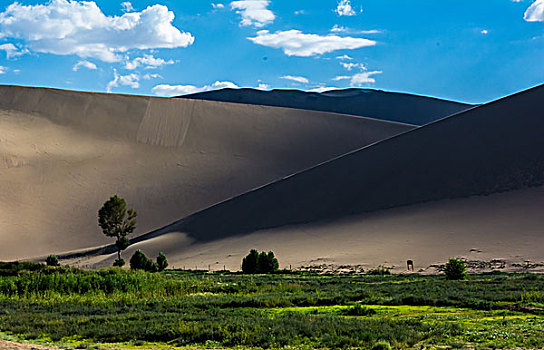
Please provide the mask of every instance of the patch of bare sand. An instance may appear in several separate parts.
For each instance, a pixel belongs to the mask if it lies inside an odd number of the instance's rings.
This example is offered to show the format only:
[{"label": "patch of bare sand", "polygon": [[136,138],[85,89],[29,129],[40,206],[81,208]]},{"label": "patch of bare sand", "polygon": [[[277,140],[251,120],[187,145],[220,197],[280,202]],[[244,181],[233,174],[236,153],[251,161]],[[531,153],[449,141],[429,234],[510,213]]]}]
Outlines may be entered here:
[{"label": "patch of bare sand", "polygon": [[4,340],[0,340],[0,350],[53,350],[53,349],[57,350],[60,348],[56,347],[52,347],[33,344],[27,343],[21,343]]}]

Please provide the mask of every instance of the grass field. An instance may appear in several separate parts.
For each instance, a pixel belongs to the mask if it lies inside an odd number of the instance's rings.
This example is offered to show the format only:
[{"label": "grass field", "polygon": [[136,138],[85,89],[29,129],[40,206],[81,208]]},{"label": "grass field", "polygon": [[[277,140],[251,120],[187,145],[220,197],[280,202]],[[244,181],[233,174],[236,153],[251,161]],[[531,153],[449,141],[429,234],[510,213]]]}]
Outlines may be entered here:
[{"label": "grass field", "polygon": [[169,271],[154,273],[116,269],[85,271],[65,267],[53,268],[27,263],[0,263],[0,329],[4,338],[55,343],[63,347],[84,348],[159,348],[163,347],[216,348],[228,347],[249,348],[371,348],[388,343],[394,348],[544,348],[544,275],[499,273],[471,275],[465,281],[447,281],[444,276],[400,275],[369,275],[357,274],[329,275],[305,273],[288,273],[268,275],[245,275],[233,273],[208,274],[197,271]]}]

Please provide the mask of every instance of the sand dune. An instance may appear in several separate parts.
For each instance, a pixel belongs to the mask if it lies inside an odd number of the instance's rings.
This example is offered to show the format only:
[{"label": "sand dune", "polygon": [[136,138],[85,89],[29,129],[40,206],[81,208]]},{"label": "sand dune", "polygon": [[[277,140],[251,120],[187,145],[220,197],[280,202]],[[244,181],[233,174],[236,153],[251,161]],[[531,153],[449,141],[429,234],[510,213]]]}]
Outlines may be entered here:
[{"label": "sand dune", "polygon": [[224,89],[180,96],[180,98],[198,99],[258,105],[274,106],[342,113],[385,120],[395,121],[417,125],[422,125],[459,112],[475,106],[467,104],[422,96],[400,93],[387,92],[379,90],[351,88],[353,89],[334,90],[321,93],[313,92],[304,92],[296,90],[278,90],[266,91],[251,89]]},{"label": "sand dune", "polygon": [[544,86],[540,86],[487,104],[377,143],[218,204],[183,219],[152,234],[161,234],[169,232],[183,232],[198,240],[207,241],[269,228],[338,218],[355,213],[372,211],[433,200],[499,192],[544,184],[544,120],[541,110],[541,102],[544,98]]},{"label": "sand dune", "polygon": [[97,210],[109,196],[116,193],[124,197],[140,213],[137,234],[144,233],[218,202],[360,147],[411,129],[413,126],[329,113],[205,101],[77,92],[49,89],[8,86],[0,86],[0,260],[17,259],[100,245],[111,241],[101,234],[97,224]]},{"label": "sand dune", "polygon": [[[133,245],[124,253],[128,258],[138,248],[153,258],[160,251],[166,252],[171,266],[180,268],[219,270],[225,268],[238,271],[242,258],[250,249],[273,250],[278,257],[282,268],[312,267],[322,269],[346,271],[344,265],[358,265],[366,270],[380,266],[390,267],[397,272],[406,271],[406,259],[414,260],[416,271],[437,272],[429,265],[445,263],[449,257],[462,257],[469,260],[484,262],[495,260],[493,267],[509,271],[544,271],[544,235],[542,231],[544,224],[544,186],[498,194],[433,202],[363,214],[347,216],[339,219],[299,225],[293,225],[205,242],[199,241],[182,232],[172,232]],[[110,266],[116,257],[115,253],[74,259],[70,263],[85,267],[99,267]],[[526,269],[529,260],[536,266]],[[490,270],[491,266],[473,271]]]}]

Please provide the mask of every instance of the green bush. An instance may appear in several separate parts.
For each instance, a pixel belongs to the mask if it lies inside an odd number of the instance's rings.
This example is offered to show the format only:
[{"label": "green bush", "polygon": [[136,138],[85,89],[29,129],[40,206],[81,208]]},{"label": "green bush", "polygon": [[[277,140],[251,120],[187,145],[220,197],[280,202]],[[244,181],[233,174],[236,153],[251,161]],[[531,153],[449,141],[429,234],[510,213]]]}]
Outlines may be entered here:
[{"label": "green bush", "polygon": [[374,309],[363,307],[362,305],[358,304],[346,309],[342,312],[346,315],[351,316],[370,316],[376,314],[376,312]]},{"label": "green bush", "polygon": [[158,271],[162,271],[166,269],[168,267],[168,263],[165,254],[162,252],[160,252],[156,259],[156,263],[158,270]]},{"label": "green bush", "polygon": [[448,280],[458,280],[465,279],[467,275],[466,271],[466,267],[465,263],[461,260],[456,258],[452,258],[446,263],[445,267],[444,272]]},{"label": "green bush", "polygon": [[121,259],[116,259],[113,264],[113,266],[117,267],[121,267],[125,265],[125,263],[124,259],[120,258]]},{"label": "green bush", "polygon": [[131,269],[136,270],[144,270],[150,272],[156,272],[158,269],[158,265],[155,263],[144,254],[141,250],[137,250],[133,255],[130,260],[130,265]]},{"label": "green bush", "polygon": [[47,266],[60,266],[60,264],[56,255],[50,255],[46,258],[46,262]]},{"label": "green bush", "polygon": [[267,253],[263,251],[259,253],[256,249],[252,249],[248,255],[243,258],[242,265],[242,271],[247,274],[262,274],[271,273],[277,271],[279,267],[279,263],[272,250]]},{"label": "green bush", "polygon": [[372,350],[391,350],[392,348],[389,342],[382,340],[383,341],[378,341],[372,348]]}]

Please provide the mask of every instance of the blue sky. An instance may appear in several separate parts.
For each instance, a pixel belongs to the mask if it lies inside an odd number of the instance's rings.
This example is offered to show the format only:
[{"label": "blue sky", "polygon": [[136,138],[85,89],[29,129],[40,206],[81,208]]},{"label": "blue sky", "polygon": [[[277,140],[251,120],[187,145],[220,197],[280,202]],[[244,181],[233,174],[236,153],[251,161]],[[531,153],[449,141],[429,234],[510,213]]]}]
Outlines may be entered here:
[{"label": "blue sky", "polygon": [[0,83],[52,87],[92,91],[168,96],[225,87],[284,88],[319,91],[336,88],[359,87],[399,91],[476,103],[485,102],[540,84],[544,81],[544,0],[262,0],[215,1],[197,0],[70,1],[0,0]]}]

